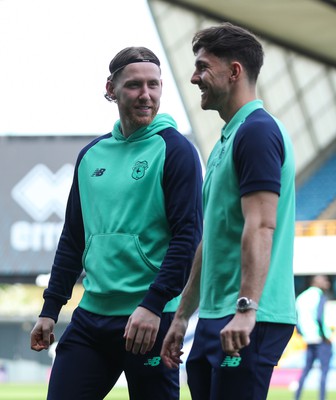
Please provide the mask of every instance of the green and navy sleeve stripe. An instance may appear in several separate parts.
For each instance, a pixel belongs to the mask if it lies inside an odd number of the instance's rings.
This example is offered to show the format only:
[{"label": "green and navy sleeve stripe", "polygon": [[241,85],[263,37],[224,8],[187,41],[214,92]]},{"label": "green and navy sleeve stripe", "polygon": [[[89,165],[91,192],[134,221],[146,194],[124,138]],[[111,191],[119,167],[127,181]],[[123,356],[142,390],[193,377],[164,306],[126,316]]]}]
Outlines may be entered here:
[{"label": "green and navy sleeve stripe", "polygon": [[87,151],[99,141],[111,137],[111,134],[107,134],[95,139],[81,150],[76,162],[72,186],[69,195],[66,210],[65,221],[63,229],[55,255],[48,287],[44,292],[43,296],[45,300],[40,317],[51,317],[57,322],[58,316],[61,309],[67,302],[71,298],[73,287],[83,271],[82,261],[82,257],[85,246],[85,235],[81,210],[79,189],[78,182],[78,167],[83,157]]},{"label": "green and navy sleeve stripe", "polygon": [[172,236],[168,250],[155,280],[151,285],[149,291],[140,305],[159,315],[167,302],[181,293],[188,278],[195,251],[201,239],[202,233],[202,170],[196,149],[187,139],[172,128],[168,128],[160,133],[166,144],[166,155],[164,168],[163,189],[165,198],[166,212]]}]

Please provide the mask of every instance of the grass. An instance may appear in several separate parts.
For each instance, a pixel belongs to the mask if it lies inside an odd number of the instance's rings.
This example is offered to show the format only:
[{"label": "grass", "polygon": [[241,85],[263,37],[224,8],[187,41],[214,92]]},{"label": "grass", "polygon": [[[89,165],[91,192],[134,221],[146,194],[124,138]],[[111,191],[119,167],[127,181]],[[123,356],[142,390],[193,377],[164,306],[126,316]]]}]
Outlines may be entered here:
[{"label": "grass", "polygon": [[[47,389],[45,384],[26,384],[4,383],[0,383],[0,400],[46,400],[46,393]],[[286,389],[271,388],[269,393],[268,400],[293,400],[293,393]],[[112,391],[104,400],[128,400],[127,388],[115,387]],[[317,397],[317,391],[307,391],[302,394],[301,400],[315,400]],[[181,400],[191,400],[191,398],[187,387],[183,387],[181,391]],[[329,399],[336,398],[336,392],[329,392]]]},{"label": "grass", "polygon": [[[45,384],[27,384],[5,383],[0,383],[0,400],[45,400],[46,398],[47,388]],[[105,399],[108,400],[128,400],[128,393],[126,388],[115,387]],[[191,398],[188,390],[185,386],[181,391],[181,400],[190,400]]]}]

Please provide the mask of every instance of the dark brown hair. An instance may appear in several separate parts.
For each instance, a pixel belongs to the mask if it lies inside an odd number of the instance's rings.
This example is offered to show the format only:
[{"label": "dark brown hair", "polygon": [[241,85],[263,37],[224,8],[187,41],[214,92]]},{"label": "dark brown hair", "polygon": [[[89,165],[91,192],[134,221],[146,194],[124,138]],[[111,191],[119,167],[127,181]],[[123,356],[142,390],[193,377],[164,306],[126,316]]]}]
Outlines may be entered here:
[{"label": "dark brown hair", "polygon": [[227,22],[217,26],[203,29],[196,33],[192,41],[192,48],[195,56],[202,47],[208,52],[213,54],[217,57],[230,61],[236,60],[242,64],[251,82],[256,82],[258,76],[263,63],[264,55],[262,45],[252,33],[245,29]]}]

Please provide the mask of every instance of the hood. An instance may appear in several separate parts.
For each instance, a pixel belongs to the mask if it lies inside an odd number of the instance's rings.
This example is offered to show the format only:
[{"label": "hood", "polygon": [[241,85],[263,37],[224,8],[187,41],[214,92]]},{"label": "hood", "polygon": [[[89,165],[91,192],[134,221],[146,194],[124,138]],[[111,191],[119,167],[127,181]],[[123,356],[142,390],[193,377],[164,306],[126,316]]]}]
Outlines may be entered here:
[{"label": "hood", "polygon": [[177,125],[174,119],[168,114],[163,113],[161,114],[157,114],[153,120],[149,125],[140,128],[134,132],[127,138],[124,137],[121,131],[121,123],[119,119],[114,126],[112,132],[113,137],[117,140],[130,142],[135,141],[146,139],[151,136],[163,130],[171,127],[177,129]]}]

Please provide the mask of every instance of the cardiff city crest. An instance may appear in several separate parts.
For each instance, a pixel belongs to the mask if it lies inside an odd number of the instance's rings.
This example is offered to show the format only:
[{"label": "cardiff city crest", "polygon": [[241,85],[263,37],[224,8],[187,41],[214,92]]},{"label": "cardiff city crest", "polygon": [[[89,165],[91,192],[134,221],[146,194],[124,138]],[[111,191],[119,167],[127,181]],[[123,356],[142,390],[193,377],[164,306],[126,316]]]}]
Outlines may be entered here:
[{"label": "cardiff city crest", "polygon": [[148,168],[148,162],[146,161],[137,161],[133,167],[132,178],[136,180],[138,180],[144,177],[145,173],[145,172]]}]

